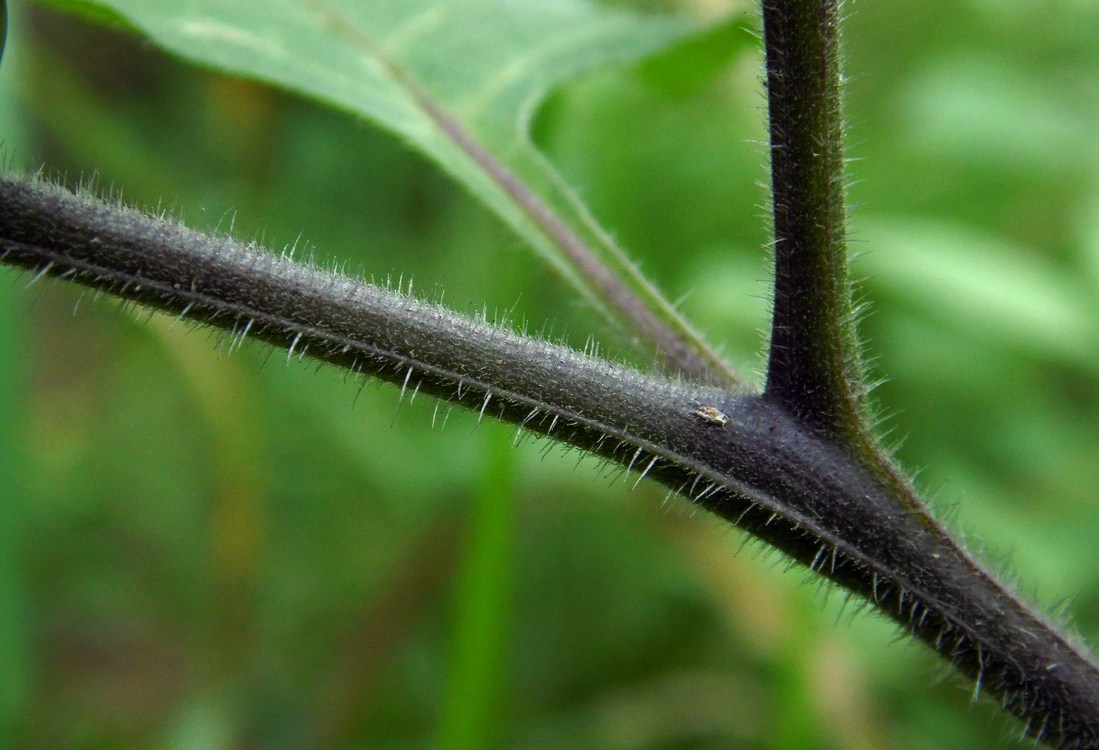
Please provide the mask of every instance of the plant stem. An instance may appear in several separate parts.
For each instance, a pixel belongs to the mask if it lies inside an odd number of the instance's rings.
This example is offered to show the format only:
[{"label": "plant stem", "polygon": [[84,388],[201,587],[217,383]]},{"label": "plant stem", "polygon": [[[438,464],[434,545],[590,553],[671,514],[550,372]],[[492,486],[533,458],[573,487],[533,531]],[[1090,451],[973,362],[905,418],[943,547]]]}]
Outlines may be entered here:
[{"label": "plant stem", "polygon": [[[840,537],[860,539],[861,550],[896,575],[886,584],[871,564],[870,590],[857,570],[825,574],[860,594],[942,655],[975,682],[975,696],[983,690],[999,696],[1003,708],[1026,721],[1025,733],[1041,741],[1064,747],[1099,747],[1099,669],[1088,655],[971,558],[936,520],[871,435],[865,417],[865,375],[860,361],[846,257],[839,46],[839,0],[764,0],[763,9],[772,163],[772,190],[775,242],[775,289],[768,375],[764,398],[788,412],[798,424],[861,464],[850,476],[873,474],[875,490],[838,511],[849,518],[834,520]],[[870,539],[897,521],[888,517],[904,515],[911,532],[890,532],[884,545]],[[851,484],[827,491],[834,503],[850,496]],[[870,508],[862,531],[849,525]],[[842,563],[860,567],[855,554]],[[1067,666],[1073,675],[1055,675]]]},{"label": "plant stem", "polygon": [[846,251],[837,0],[764,0],[763,9],[771,147],[775,269],[774,306],[766,394],[788,408],[801,422],[848,443],[861,427],[863,377],[859,362],[846,262]]}]

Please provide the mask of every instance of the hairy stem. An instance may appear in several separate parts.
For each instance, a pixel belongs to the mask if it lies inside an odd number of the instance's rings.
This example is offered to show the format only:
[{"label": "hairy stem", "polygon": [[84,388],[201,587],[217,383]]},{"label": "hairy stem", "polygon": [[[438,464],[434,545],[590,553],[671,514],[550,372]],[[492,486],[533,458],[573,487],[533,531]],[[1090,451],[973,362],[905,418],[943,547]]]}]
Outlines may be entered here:
[{"label": "hairy stem", "polygon": [[205,236],[181,226],[47,184],[0,176],[0,260],[41,277],[63,278],[229,332],[231,346],[245,337],[259,338],[298,356],[309,356],[396,384],[404,397],[424,392],[591,452],[661,482],[854,593],[941,654],[975,682],[977,692],[997,697],[1004,709],[1024,719],[1028,734],[1057,746],[1099,748],[1099,670],[1088,655],[975,562],[926,513],[912,513],[911,498],[899,496],[891,482],[770,396],[738,393],[648,375],[456,315],[444,309],[221,238]]},{"label": "hairy stem", "polygon": [[862,421],[862,376],[855,337],[846,260],[846,250],[837,0],[764,0],[763,10],[771,150],[775,267],[775,293],[766,393],[787,407],[799,420],[841,440],[856,437]]},{"label": "hairy stem", "polygon": [[[861,594],[939,652],[975,682],[975,696],[985,690],[999,697],[1003,708],[1026,720],[1025,732],[1039,740],[1066,747],[1099,747],[1099,671],[1084,650],[1076,647],[973,560],[932,517],[911,486],[872,437],[865,416],[865,375],[860,361],[846,257],[843,139],[839,50],[839,0],[763,0],[770,133],[775,255],[775,286],[766,398],[793,416],[796,422],[858,462],[857,474],[870,474],[884,497],[869,503],[877,512],[862,531],[850,529],[867,548],[891,512],[920,531],[892,537],[889,544],[877,548],[878,560],[897,575],[882,593],[880,572],[873,571],[871,592],[843,575],[828,575]],[[1074,676],[1066,682],[1050,683],[1050,677],[1071,662]],[[861,515],[854,506],[842,509],[849,520]],[[945,554],[952,560],[944,568],[937,565]],[[851,497],[841,490],[834,497]]]}]

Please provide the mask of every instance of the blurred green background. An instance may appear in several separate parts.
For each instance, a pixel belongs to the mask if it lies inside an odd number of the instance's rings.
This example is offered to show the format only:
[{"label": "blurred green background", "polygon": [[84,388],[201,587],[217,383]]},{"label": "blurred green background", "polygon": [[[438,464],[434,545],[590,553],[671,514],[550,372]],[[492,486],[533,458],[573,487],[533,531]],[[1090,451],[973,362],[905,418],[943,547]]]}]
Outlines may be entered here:
[{"label": "blurred green background", "polygon": [[[217,337],[53,283],[24,289],[28,276],[3,270],[0,301],[0,746],[36,748],[846,748],[1002,748],[1020,729],[979,703],[924,648],[897,643],[893,627],[871,616],[841,617],[842,598],[666,492],[532,440],[512,449],[513,430],[456,412],[432,427],[434,402],[398,403],[397,392],[250,345],[229,355]],[[886,431],[942,514],[987,558],[1014,572],[1022,591],[1048,607],[1069,596],[1068,612],[1085,638],[1099,643],[1099,62],[1099,6],[1091,2],[861,0],[847,5],[846,42],[854,267],[870,310],[863,327]],[[183,66],[134,38],[19,2],[0,76],[0,129],[6,164],[96,182],[129,202],[179,213],[192,227],[227,229],[277,248],[300,239],[375,280],[402,276],[459,311],[511,310],[535,331],[581,346],[591,333],[619,352],[611,334],[497,220],[400,142],[370,126],[275,90]],[[536,140],[644,269],[742,370],[760,375],[768,306],[761,59],[750,13],[642,65],[595,72],[554,93],[536,119]],[[721,11],[722,2],[684,2],[680,12]]]}]

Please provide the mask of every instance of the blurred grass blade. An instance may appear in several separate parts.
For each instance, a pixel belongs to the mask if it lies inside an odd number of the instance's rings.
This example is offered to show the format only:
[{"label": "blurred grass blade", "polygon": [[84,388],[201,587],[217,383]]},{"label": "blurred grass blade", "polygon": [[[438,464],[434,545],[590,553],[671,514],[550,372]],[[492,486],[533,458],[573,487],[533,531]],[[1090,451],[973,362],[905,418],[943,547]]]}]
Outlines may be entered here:
[{"label": "blurred grass blade", "polygon": [[433,160],[509,225],[620,329],[640,339],[644,349],[662,351],[677,370],[699,377],[735,381],[735,375],[640,274],[531,143],[528,129],[538,101],[562,81],[599,66],[639,60],[707,28],[703,22],[577,0],[537,3],[467,0],[446,3],[439,0],[305,0],[293,3],[241,3],[236,0],[197,0],[187,3],[151,3],[146,0],[89,0],[78,3],[54,1],[65,8],[110,10],[166,50],[202,65],[271,83],[359,115],[392,132]]},{"label": "blurred grass blade", "polygon": [[7,13],[6,0],[0,0],[0,61],[2,61],[7,35]]},{"label": "blurred grass blade", "polygon": [[505,701],[504,684],[509,644],[508,633],[513,616],[512,587],[514,560],[516,494],[514,476],[515,453],[512,447],[512,431],[501,425],[483,426],[482,439],[487,441],[485,463],[481,486],[471,509],[462,565],[457,581],[451,657],[438,745],[439,750],[485,750],[501,746],[500,727]]},{"label": "blurred grass blade", "polygon": [[859,260],[860,271],[870,276],[877,287],[945,330],[958,327],[960,333],[1029,356],[1038,356],[1091,373],[1099,373],[1099,358],[1094,343],[1099,337],[1099,319],[1094,302],[1095,291],[1089,279],[1069,271],[1040,252],[959,224],[885,217],[860,223],[860,237],[876,250]]},{"label": "blurred grass blade", "polygon": [[0,745],[4,747],[16,747],[25,721],[28,700],[32,684],[34,658],[30,649],[31,615],[26,583],[26,564],[23,541],[27,535],[24,461],[18,411],[20,383],[26,357],[18,323],[19,313],[16,291],[9,282],[0,289],[0,484],[3,500],[0,504],[0,666]]}]

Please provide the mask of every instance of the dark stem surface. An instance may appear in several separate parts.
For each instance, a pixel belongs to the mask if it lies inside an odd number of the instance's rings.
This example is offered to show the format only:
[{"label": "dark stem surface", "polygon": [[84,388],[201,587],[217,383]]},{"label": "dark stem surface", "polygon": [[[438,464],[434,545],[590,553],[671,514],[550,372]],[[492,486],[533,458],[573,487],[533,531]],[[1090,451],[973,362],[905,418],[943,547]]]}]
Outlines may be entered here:
[{"label": "dark stem surface", "polygon": [[[874,476],[861,502],[842,508],[847,522],[866,523],[862,530],[848,526],[838,533],[862,537],[863,549],[876,547],[876,560],[899,575],[885,585],[873,565],[869,592],[854,555],[826,576],[861,594],[939,652],[976,683],[975,694],[985,690],[998,696],[1004,709],[1026,720],[1026,733],[1050,744],[1077,747],[1099,747],[1099,673],[1091,660],[971,559],[933,518],[907,480],[873,438],[867,426],[865,380],[857,342],[846,254],[838,0],[763,0],[763,11],[771,148],[775,273],[772,329],[765,398],[791,415],[798,425],[821,437],[840,454],[829,463],[857,462],[839,485],[823,491],[842,504],[852,498],[852,478]],[[877,547],[869,538],[902,521],[912,533],[884,534],[891,542]],[[1065,681],[1049,679],[1070,664],[1075,676]],[[939,567],[947,548],[951,562]]]},{"label": "dark stem surface", "polygon": [[763,13],[770,131],[775,265],[775,290],[766,394],[785,405],[799,420],[843,441],[854,437],[861,420],[861,379],[847,272],[839,68],[838,9],[835,0],[765,0]]},{"label": "dark stem surface", "polygon": [[893,484],[770,395],[742,394],[648,375],[457,315],[442,308],[236,243],[38,182],[4,176],[0,178],[0,260],[43,277],[62,278],[229,332],[230,349],[246,336],[396,384],[403,395],[430,394],[593,453],[659,481],[856,594],[941,654],[1010,712],[1025,720],[1030,735],[1057,746],[1099,748],[1099,671],[1088,655],[970,558],[928,514],[912,512],[912,498],[898,495]]}]

